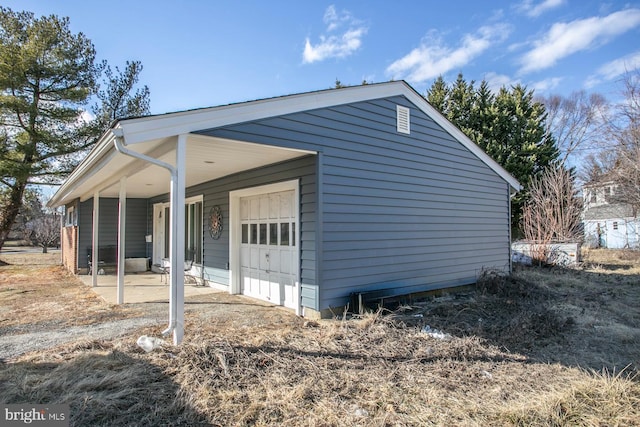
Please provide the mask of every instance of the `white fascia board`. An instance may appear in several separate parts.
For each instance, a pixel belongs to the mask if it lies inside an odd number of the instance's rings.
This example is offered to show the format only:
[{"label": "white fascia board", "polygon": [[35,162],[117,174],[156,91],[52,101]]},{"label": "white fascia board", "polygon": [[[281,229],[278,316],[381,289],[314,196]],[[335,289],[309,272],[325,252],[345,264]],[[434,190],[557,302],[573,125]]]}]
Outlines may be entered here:
[{"label": "white fascia board", "polygon": [[66,199],[76,188],[93,175],[112,159],[115,154],[115,149],[113,145],[113,135],[110,130],[104,134],[84,160],[77,166],[52,197],[47,204],[48,207],[57,207],[70,201]]},{"label": "white fascia board", "polygon": [[120,125],[124,131],[125,139],[129,145],[154,139],[166,138],[178,134],[185,134],[197,131],[304,111],[369,100],[405,94],[407,90],[406,84],[402,82],[394,82],[385,84],[358,86],[282,97],[236,104],[151,117],[146,117],[121,121]]},{"label": "white fascia board", "polygon": [[[402,81],[385,84],[353,87],[287,96],[276,98],[174,113],[130,119],[125,119],[118,122],[117,127],[123,130],[125,140],[128,145],[185,134],[201,130],[314,109],[384,97],[399,95],[406,91],[406,86]],[[49,202],[48,206],[59,206],[69,201],[66,197],[99,169],[100,161],[109,151],[115,152],[113,141],[114,137],[110,129],[103,135],[94,148],[65,181]]]}]

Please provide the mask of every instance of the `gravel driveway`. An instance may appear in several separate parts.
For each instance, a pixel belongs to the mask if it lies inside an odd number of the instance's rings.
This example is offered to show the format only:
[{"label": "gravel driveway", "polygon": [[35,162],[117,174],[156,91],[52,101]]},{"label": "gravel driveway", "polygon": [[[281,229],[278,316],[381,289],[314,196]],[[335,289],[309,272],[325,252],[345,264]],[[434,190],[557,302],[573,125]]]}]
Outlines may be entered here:
[{"label": "gravel driveway", "polygon": [[[44,323],[19,325],[0,328],[0,361],[11,359],[33,351],[43,350],[74,341],[108,340],[129,335],[135,341],[139,334],[131,335],[136,329],[152,327],[156,330],[168,326],[168,303],[145,303],[143,304],[129,304],[130,309],[138,312],[135,317],[97,322],[87,325],[70,326],[61,320],[52,320]],[[238,327],[250,325],[258,321],[266,322],[279,321],[290,322],[295,316],[291,312],[264,302],[251,300],[243,296],[220,293],[215,293],[185,299],[185,318],[195,317],[204,320],[208,323],[223,321]],[[185,332],[189,333],[188,327]]]},{"label": "gravel driveway", "polygon": [[19,333],[17,329],[15,334],[3,335],[0,339],[0,361],[16,357],[29,352],[53,347],[69,342],[83,340],[96,340],[111,339],[125,335],[131,331],[136,329],[158,323],[157,319],[146,317],[133,318],[83,326],[74,326],[33,332]]},{"label": "gravel driveway", "polygon": [[[139,329],[152,327],[155,334],[167,326],[169,311],[169,302],[130,303],[119,306],[107,303],[77,277],[69,274],[63,268],[53,265],[59,257],[57,253],[43,254],[33,253],[28,250],[19,250],[9,253],[3,249],[0,255],[0,361],[12,359],[33,351],[42,351],[75,341],[112,340],[123,336],[134,341],[144,333]],[[288,323],[295,317],[292,313],[275,307],[271,304],[250,299],[240,295],[231,295],[226,292],[197,293],[185,297],[185,319],[203,319],[208,325],[221,322],[238,326],[249,325],[260,322],[282,321]],[[186,336],[190,332],[188,326],[185,331]]]}]

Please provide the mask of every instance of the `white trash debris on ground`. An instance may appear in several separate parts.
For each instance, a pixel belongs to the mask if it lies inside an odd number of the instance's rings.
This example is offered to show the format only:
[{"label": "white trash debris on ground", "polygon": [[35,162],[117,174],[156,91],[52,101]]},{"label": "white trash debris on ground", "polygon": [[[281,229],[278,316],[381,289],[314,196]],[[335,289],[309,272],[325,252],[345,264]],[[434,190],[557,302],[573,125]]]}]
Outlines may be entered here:
[{"label": "white trash debris on ground", "polygon": [[451,338],[451,335],[434,328],[432,328],[428,325],[426,325],[422,328],[421,332],[425,333],[430,336],[436,339],[447,340]]},{"label": "white trash debris on ground", "polygon": [[150,352],[156,348],[160,347],[165,341],[161,339],[144,335],[139,337],[137,341],[137,345],[142,348],[146,352]]},{"label": "white trash debris on ground", "polygon": [[356,405],[352,405],[352,407],[351,407],[353,415],[357,416],[358,417],[367,417],[369,416],[369,412],[367,410]]}]

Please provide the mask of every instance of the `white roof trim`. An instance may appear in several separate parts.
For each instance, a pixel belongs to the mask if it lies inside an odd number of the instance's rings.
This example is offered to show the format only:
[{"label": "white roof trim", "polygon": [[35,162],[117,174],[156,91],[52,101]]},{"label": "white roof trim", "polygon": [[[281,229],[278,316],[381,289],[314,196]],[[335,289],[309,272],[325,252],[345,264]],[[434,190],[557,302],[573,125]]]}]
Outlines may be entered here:
[{"label": "white roof trim", "polygon": [[[138,143],[192,133],[197,131],[309,110],[395,96],[404,96],[467,148],[506,181],[515,192],[521,189],[519,182],[442,115],[404,81],[365,85],[299,94],[195,110],[121,120],[115,126],[122,129],[126,143],[130,146]],[[73,172],[49,202],[49,206],[56,206],[88,176],[114,148],[112,131],[108,131],[102,137],[92,151]]]},{"label": "white roof trim", "polygon": [[402,81],[384,84],[359,86],[293,95],[209,108],[119,121],[119,125],[123,130],[128,145],[155,139],[212,128],[310,110],[398,95],[409,88]]}]

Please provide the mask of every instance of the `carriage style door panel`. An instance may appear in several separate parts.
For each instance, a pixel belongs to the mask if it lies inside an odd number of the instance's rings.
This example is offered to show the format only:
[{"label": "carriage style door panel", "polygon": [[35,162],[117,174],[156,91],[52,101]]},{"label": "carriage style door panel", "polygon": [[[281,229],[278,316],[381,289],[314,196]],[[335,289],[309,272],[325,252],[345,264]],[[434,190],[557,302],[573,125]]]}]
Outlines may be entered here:
[{"label": "carriage style door panel", "polygon": [[297,258],[298,254],[296,230],[297,216],[294,190],[289,190],[240,198],[240,219],[241,233],[240,256],[240,280],[241,292],[246,295],[269,301],[276,304],[292,308],[296,306],[295,288],[297,279]]}]

